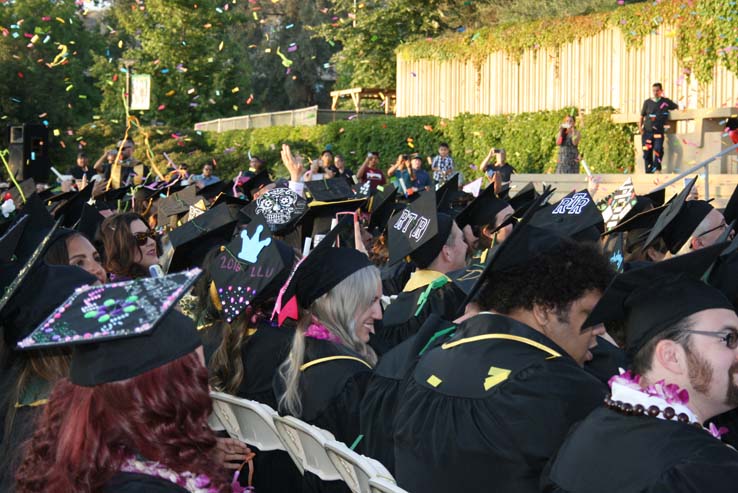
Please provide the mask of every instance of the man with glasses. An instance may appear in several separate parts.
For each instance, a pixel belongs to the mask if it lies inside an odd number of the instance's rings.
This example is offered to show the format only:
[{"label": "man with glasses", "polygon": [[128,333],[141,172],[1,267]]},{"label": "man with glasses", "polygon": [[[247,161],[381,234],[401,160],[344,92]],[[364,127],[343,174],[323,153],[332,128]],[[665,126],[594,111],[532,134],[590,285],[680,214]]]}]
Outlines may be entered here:
[{"label": "man with glasses", "polygon": [[701,250],[619,275],[610,285],[584,325],[591,326],[611,322],[625,323],[626,349],[632,363],[629,371],[610,379],[611,392],[603,405],[575,427],[550,463],[542,478],[543,492],[596,492],[601,493],[631,491],[727,492],[736,490],[734,478],[738,477],[738,452],[720,439],[728,431],[710,422],[715,417],[738,407],[738,317],[731,304],[720,291],[699,280],[726,245],[718,244]]},{"label": "man with glasses", "polygon": [[[722,213],[714,207],[709,212],[694,230],[689,239],[682,248],[680,253],[686,253],[708,247],[714,244],[722,238],[723,238],[728,226]],[[726,239],[732,239],[735,232],[731,230]]]}]

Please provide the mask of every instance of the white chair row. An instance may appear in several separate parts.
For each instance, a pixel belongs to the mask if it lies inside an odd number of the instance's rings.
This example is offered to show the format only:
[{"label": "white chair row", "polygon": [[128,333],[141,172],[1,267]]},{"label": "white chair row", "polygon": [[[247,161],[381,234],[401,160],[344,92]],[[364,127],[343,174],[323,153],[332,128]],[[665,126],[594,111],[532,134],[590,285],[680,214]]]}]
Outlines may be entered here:
[{"label": "white chair row", "polygon": [[262,451],[283,450],[288,453],[301,473],[307,471],[326,481],[343,480],[354,493],[408,493],[396,485],[393,477],[382,464],[371,458],[358,454],[341,442],[337,441],[331,433],[290,416],[279,416],[277,412],[268,406],[257,402],[239,398],[220,392],[211,392],[215,412],[211,418],[211,428],[216,429],[225,429],[229,436],[256,447]]}]

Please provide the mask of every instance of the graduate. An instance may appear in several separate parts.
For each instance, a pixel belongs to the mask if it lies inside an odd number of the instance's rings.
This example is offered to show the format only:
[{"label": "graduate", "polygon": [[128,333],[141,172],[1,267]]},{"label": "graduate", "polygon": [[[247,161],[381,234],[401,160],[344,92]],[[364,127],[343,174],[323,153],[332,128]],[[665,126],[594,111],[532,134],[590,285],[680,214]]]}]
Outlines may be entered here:
[{"label": "graduate", "polygon": [[473,251],[480,251],[488,248],[505,240],[512,231],[514,220],[511,220],[515,212],[508,202],[497,198],[494,193],[494,186],[488,186],[463,210],[456,217],[457,224],[463,230],[467,243]]},{"label": "graduate", "polygon": [[446,274],[465,267],[468,247],[464,240],[462,232],[450,215],[436,212],[434,193],[425,192],[400,213],[393,215],[389,229],[390,264],[397,262],[409,255],[417,266],[403,290],[385,311],[381,330],[372,339],[373,346],[383,353],[415,334],[432,312],[448,320],[455,320],[457,311],[463,308],[464,293],[452,283]]},{"label": "graduate", "polygon": [[480,279],[481,289],[476,299],[484,311],[457,326],[453,337],[441,345],[426,351],[406,380],[395,419],[395,476],[400,486],[409,491],[438,492],[458,491],[471,492],[504,491],[537,492],[541,471],[564,439],[570,426],[583,418],[603,400],[606,387],[581,367],[591,356],[590,350],[602,328],[581,331],[581,326],[610,280],[611,271],[606,260],[592,247],[575,243],[524,223],[525,219],[496,251]]},{"label": "graduate", "polygon": [[699,280],[723,248],[721,244],[619,275],[608,288],[584,325],[588,327],[612,320],[623,320],[626,328],[627,350],[632,359],[630,370],[610,380],[610,393],[603,404],[573,430],[551,462],[542,479],[543,492],[621,492],[628,491],[731,492],[736,490],[733,478],[738,477],[738,452],[721,441],[721,436],[728,431],[709,422],[717,415],[738,407],[738,319],[732,305],[721,292]]},{"label": "graduate", "polygon": [[[333,433],[336,439],[350,445],[360,437],[359,414],[360,406],[376,357],[368,342],[376,321],[381,320],[381,285],[378,269],[371,264],[366,255],[354,249],[332,247],[334,239],[327,235],[321,242],[299,265],[285,287],[278,303],[278,320],[281,325],[288,317],[298,322],[289,355],[282,364],[274,386],[280,412],[294,416]],[[344,482],[322,482],[314,475],[306,473],[303,489],[307,491],[349,491]],[[357,449],[362,450],[360,442]]]}]

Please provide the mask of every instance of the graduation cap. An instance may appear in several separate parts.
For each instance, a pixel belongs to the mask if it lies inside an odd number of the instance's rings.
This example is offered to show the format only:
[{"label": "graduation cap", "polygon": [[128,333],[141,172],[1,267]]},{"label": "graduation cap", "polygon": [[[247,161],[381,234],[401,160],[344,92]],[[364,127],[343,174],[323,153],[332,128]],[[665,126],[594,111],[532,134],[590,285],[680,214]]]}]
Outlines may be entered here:
[{"label": "graduation cap", "polygon": [[72,356],[69,377],[75,385],[90,386],[129,379],[191,353],[202,343],[191,319],[172,309],[183,295],[187,293],[199,276],[200,270],[196,269],[162,277],[142,278],[125,282],[79,288],[29,335],[17,343],[20,349],[38,349],[58,347],[72,347]]},{"label": "graduation cap", "polygon": [[220,194],[226,191],[231,187],[231,183],[223,180],[219,180],[218,182],[208,185],[204,187],[197,191],[197,195],[201,196],[208,200],[211,200]]},{"label": "graduation cap", "polygon": [[535,212],[531,219],[530,225],[554,231],[559,235],[571,238],[577,241],[598,241],[603,229],[603,217],[588,191],[572,192],[554,204],[546,206]]},{"label": "graduation cap", "polygon": [[25,228],[19,243],[17,251],[17,255],[21,260],[30,258],[31,254],[49,233],[49,231],[56,227],[56,223],[38,196],[34,194],[28,197],[27,201],[16,220],[28,215],[29,221]]},{"label": "graduation cap", "polygon": [[695,176],[674,199],[667,204],[661,213],[642,248],[647,249],[658,237],[662,237],[672,255],[677,253],[690,237],[696,228],[713,208],[708,202],[700,200],[686,200],[697,178]]},{"label": "graduation cap", "polygon": [[396,202],[396,198],[398,191],[394,185],[389,184],[384,186],[377,186],[375,192],[370,198],[367,206],[370,217],[368,227],[368,231],[373,234],[381,234],[387,226],[389,220],[394,211]]},{"label": "graduation cap", "polygon": [[253,200],[254,194],[267,185],[273,183],[267,171],[263,170],[252,176],[241,176],[236,183],[237,187],[241,188],[243,193],[249,200]]},{"label": "graduation cap", "polygon": [[229,324],[250,305],[256,305],[278,294],[279,289],[287,279],[293,265],[294,251],[286,244],[273,238],[268,228],[262,221],[257,219],[251,221],[228,245],[224,245],[210,263],[210,272],[218,294],[225,319]]},{"label": "graduation cap", "polygon": [[496,197],[493,185],[489,185],[470,203],[457,215],[456,221],[461,229],[468,224],[475,226],[485,226],[494,223],[496,214],[509,206],[509,203]]},{"label": "graduation cap", "polygon": [[53,214],[54,218],[61,219],[63,227],[71,227],[78,222],[81,216],[83,207],[91,198],[93,186],[89,185],[77,193],[76,192],[65,202],[53,210]]},{"label": "graduation cap", "polygon": [[309,181],[305,182],[305,186],[309,195],[313,200],[321,202],[330,202],[343,201],[354,197],[355,194],[346,179],[342,177],[337,178]]},{"label": "graduation cap", "polygon": [[[95,199],[95,204],[98,208],[107,207],[113,209],[118,209],[118,201],[127,201],[127,195],[131,190],[132,186],[125,186],[116,189],[112,188],[106,191]],[[147,190],[143,187],[139,187],[135,190]]]},{"label": "graduation cap", "polygon": [[433,192],[421,192],[419,198],[410,204],[406,208],[392,216],[388,229],[389,263],[393,264],[410,255],[420,268],[425,268],[437,257],[451,232],[454,220],[446,214],[436,212],[435,195]]},{"label": "graduation cap", "polygon": [[269,190],[240,210],[244,215],[253,219],[259,217],[265,222],[273,234],[284,235],[292,231],[307,211],[307,201],[292,189],[279,187]]},{"label": "graduation cap", "polygon": [[202,261],[209,250],[214,247],[230,240],[238,218],[237,211],[226,204],[222,204],[209,210],[168,233],[169,241],[174,251],[167,272],[175,272],[192,267],[201,265]]},{"label": "graduation cap", "polygon": [[104,220],[104,216],[98,211],[98,209],[86,203],[83,206],[81,215],[79,220],[74,227],[74,229],[86,236],[89,240],[93,241],[96,239],[100,226]]},{"label": "graduation cap", "polygon": [[439,187],[435,192],[437,208],[439,211],[446,212],[451,211],[451,203],[458,197],[459,176],[459,172],[453,174],[450,178]]},{"label": "graduation cap", "polygon": [[695,313],[712,308],[722,308],[733,309],[731,304],[720,291],[707,285],[701,280],[705,273],[725,248],[726,244],[722,243],[639,268],[629,270],[615,277],[605,291],[603,295],[582,326],[583,329],[609,322],[624,321],[626,330],[626,352],[632,357],[654,337],[679,321]]},{"label": "graduation cap", "polygon": [[475,257],[463,268],[446,274],[446,277],[458,287],[466,294],[470,294],[481,277],[485,269],[492,258],[492,253],[498,246],[483,250],[479,256]]},{"label": "graduation cap", "polygon": [[[733,304],[735,309],[738,310],[738,282],[735,281],[738,279],[738,239],[734,238],[728,247],[721,252],[720,256],[708,276],[708,281],[710,285],[715,287],[721,291]],[[718,242],[723,243],[719,239]]]},{"label": "graduation cap", "polygon": [[244,207],[249,204],[249,201],[242,198],[234,196],[229,194],[228,191],[224,191],[216,196],[211,204],[211,208],[224,203],[229,205],[236,206],[240,209]]},{"label": "graduation cap", "polygon": [[330,246],[328,242],[321,242],[318,246],[302,259],[282,290],[276,303],[274,313],[278,315],[278,322],[281,326],[288,317],[296,321],[299,315],[299,308],[306,309],[310,307],[313,302],[328,292],[345,279],[359,270],[372,265],[367,256],[357,250],[350,248],[338,248]]},{"label": "graduation cap", "polygon": [[199,199],[195,185],[191,185],[178,192],[172,194],[167,197],[159,199],[158,204],[158,224],[162,225],[166,225],[175,221],[170,221],[170,217],[176,217],[189,212],[189,207],[195,204]]},{"label": "graduation cap", "polygon": [[730,223],[737,219],[738,219],[738,184],[732,194],[723,212],[726,223]]},{"label": "graduation cap", "polygon": [[528,182],[513,198],[508,199],[508,203],[517,211],[520,211],[521,215],[524,213],[528,206],[532,204],[536,199],[539,196],[532,182]]},{"label": "graduation cap", "polygon": [[31,177],[19,183],[19,188],[14,186],[7,190],[7,193],[10,193],[11,198],[18,208],[22,204],[32,195],[36,192],[36,186],[35,182]]},{"label": "graduation cap", "polygon": [[604,232],[602,237],[611,237],[619,235],[627,235],[626,249],[626,253],[631,253],[642,246],[648,237],[652,229],[666,206],[662,206],[657,208],[651,209],[636,215],[620,223],[608,231]]},{"label": "graduation cap", "polygon": [[350,198],[350,199],[332,202],[323,202],[313,201],[308,204],[308,212],[301,221],[303,237],[311,236],[315,242],[317,235],[325,234],[331,230],[337,215],[341,213],[352,213],[361,208],[367,203],[367,197]]},{"label": "graduation cap", "polygon": [[605,226],[606,231],[614,227],[627,216],[636,204],[637,199],[631,177],[628,178],[621,186],[598,203],[598,207],[601,211]]}]

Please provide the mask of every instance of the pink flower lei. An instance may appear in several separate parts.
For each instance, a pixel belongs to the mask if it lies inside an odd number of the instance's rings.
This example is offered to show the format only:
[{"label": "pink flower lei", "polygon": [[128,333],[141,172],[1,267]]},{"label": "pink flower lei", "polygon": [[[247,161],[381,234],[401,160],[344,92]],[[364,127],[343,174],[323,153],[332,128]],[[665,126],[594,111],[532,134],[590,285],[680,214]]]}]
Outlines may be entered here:
[{"label": "pink flower lei", "polygon": [[[157,462],[138,459],[134,457],[128,457],[120,468],[120,471],[125,472],[139,473],[161,478],[171,482],[183,488],[192,493],[218,493],[218,488],[212,485],[211,479],[206,474],[195,474],[187,471],[183,472],[176,472],[164,465]],[[245,493],[254,491],[253,487],[243,487],[238,483],[239,471],[235,471],[230,490],[234,493]]]},{"label": "pink flower lei", "polygon": [[311,323],[308,327],[305,332],[305,337],[321,340],[327,340],[334,343],[338,344],[342,343],[341,339],[336,335],[334,334],[326,327],[315,317],[313,317]]},{"label": "pink flower lei", "polygon": [[[689,394],[686,389],[682,389],[675,384],[666,384],[663,379],[653,384],[644,387],[640,384],[641,380],[641,376],[621,369],[621,373],[610,378],[608,382],[612,393],[612,399],[616,399],[616,394],[627,395],[635,391],[651,398],[660,399],[673,406],[679,408],[684,408],[693,419],[696,420],[696,416],[688,410]],[[729,431],[726,427],[717,427],[711,422],[708,427],[702,427],[713,436],[718,439]]]}]

